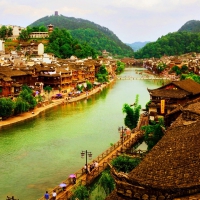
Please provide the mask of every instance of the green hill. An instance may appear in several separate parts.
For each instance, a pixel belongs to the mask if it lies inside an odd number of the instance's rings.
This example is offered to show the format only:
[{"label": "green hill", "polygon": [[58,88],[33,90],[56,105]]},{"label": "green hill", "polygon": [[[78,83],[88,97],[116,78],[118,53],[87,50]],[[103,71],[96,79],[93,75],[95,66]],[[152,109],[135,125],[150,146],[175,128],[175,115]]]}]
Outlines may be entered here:
[{"label": "green hill", "polygon": [[186,53],[195,52],[200,53],[200,33],[193,33],[184,31],[182,32],[178,32],[170,33],[160,38],[155,42],[151,42],[147,44],[141,49],[136,52],[135,53],[135,58],[153,58],[151,57],[159,58],[165,55],[169,56],[185,54]]},{"label": "green hill", "polygon": [[191,20],[187,22],[178,30],[179,32],[184,31],[195,33],[196,33],[200,32],[200,21],[198,20]]},{"label": "green hill", "polygon": [[67,29],[73,37],[82,43],[87,43],[93,48],[99,52],[99,53],[105,50],[111,53],[114,55],[129,56],[129,57],[133,56],[133,52],[132,48],[125,44],[111,31],[107,28],[94,23],[90,21],[78,18],[71,17],[67,17],[62,15],[57,16],[51,15],[53,16],[48,16],[41,18],[29,25],[30,27],[39,26],[46,26],[50,24],[54,25],[54,27]]}]

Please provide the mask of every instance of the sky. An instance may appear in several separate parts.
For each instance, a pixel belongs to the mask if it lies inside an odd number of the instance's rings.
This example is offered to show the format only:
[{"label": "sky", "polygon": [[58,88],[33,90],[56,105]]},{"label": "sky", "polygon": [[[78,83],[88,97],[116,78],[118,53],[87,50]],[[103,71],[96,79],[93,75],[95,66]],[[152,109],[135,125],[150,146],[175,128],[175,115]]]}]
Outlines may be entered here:
[{"label": "sky", "polygon": [[194,20],[200,20],[199,9],[200,11],[200,0],[69,0],[0,0],[0,25],[15,25],[25,27],[42,17],[54,15],[56,10],[60,16],[60,14],[65,16],[85,19],[105,27],[112,31],[122,42],[130,44],[136,42],[155,41],[160,37],[170,33],[178,31],[187,21]]}]

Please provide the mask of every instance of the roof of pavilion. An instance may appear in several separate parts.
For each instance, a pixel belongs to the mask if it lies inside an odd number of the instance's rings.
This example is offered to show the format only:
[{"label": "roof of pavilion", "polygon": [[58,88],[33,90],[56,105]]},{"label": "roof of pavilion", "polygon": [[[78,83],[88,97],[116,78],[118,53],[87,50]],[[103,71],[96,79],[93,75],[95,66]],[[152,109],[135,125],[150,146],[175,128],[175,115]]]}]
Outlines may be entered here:
[{"label": "roof of pavilion", "polygon": [[[188,121],[184,120],[181,114],[178,118],[167,131],[163,137],[157,144],[146,156],[142,162],[134,169],[130,172],[129,177],[132,181],[144,186],[148,186],[153,188],[164,189],[173,189],[177,188],[185,189],[197,186],[200,187],[200,169],[199,171],[200,163],[200,147],[199,143],[200,133],[200,120],[192,121]],[[184,109],[188,110],[195,109],[196,113],[200,113],[200,102],[189,105]]]}]

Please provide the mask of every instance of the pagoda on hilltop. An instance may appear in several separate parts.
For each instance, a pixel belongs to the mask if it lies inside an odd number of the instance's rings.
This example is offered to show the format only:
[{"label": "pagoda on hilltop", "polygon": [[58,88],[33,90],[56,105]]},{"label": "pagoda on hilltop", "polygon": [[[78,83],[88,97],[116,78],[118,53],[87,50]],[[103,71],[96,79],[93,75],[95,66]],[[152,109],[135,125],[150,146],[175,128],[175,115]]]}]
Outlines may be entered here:
[{"label": "pagoda on hilltop", "polygon": [[53,29],[54,25],[50,24],[48,26],[48,31],[49,33],[53,32]]}]

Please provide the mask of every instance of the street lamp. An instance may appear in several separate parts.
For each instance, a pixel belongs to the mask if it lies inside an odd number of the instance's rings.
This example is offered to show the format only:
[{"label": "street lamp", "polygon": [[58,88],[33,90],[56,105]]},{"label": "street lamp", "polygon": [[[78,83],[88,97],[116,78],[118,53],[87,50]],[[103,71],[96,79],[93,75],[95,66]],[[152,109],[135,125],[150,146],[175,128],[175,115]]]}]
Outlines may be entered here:
[{"label": "street lamp", "polygon": [[92,152],[88,152],[86,149],[86,151],[82,151],[81,154],[81,158],[85,158],[83,157],[86,156],[86,171],[87,169],[87,157],[88,155],[89,159],[92,159]]},{"label": "street lamp", "polygon": [[124,137],[126,133],[126,129],[127,131],[126,127],[124,128],[123,126],[118,128],[118,132],[120,133],[120,137],[122,145],[122,151],[123,149]]}]

